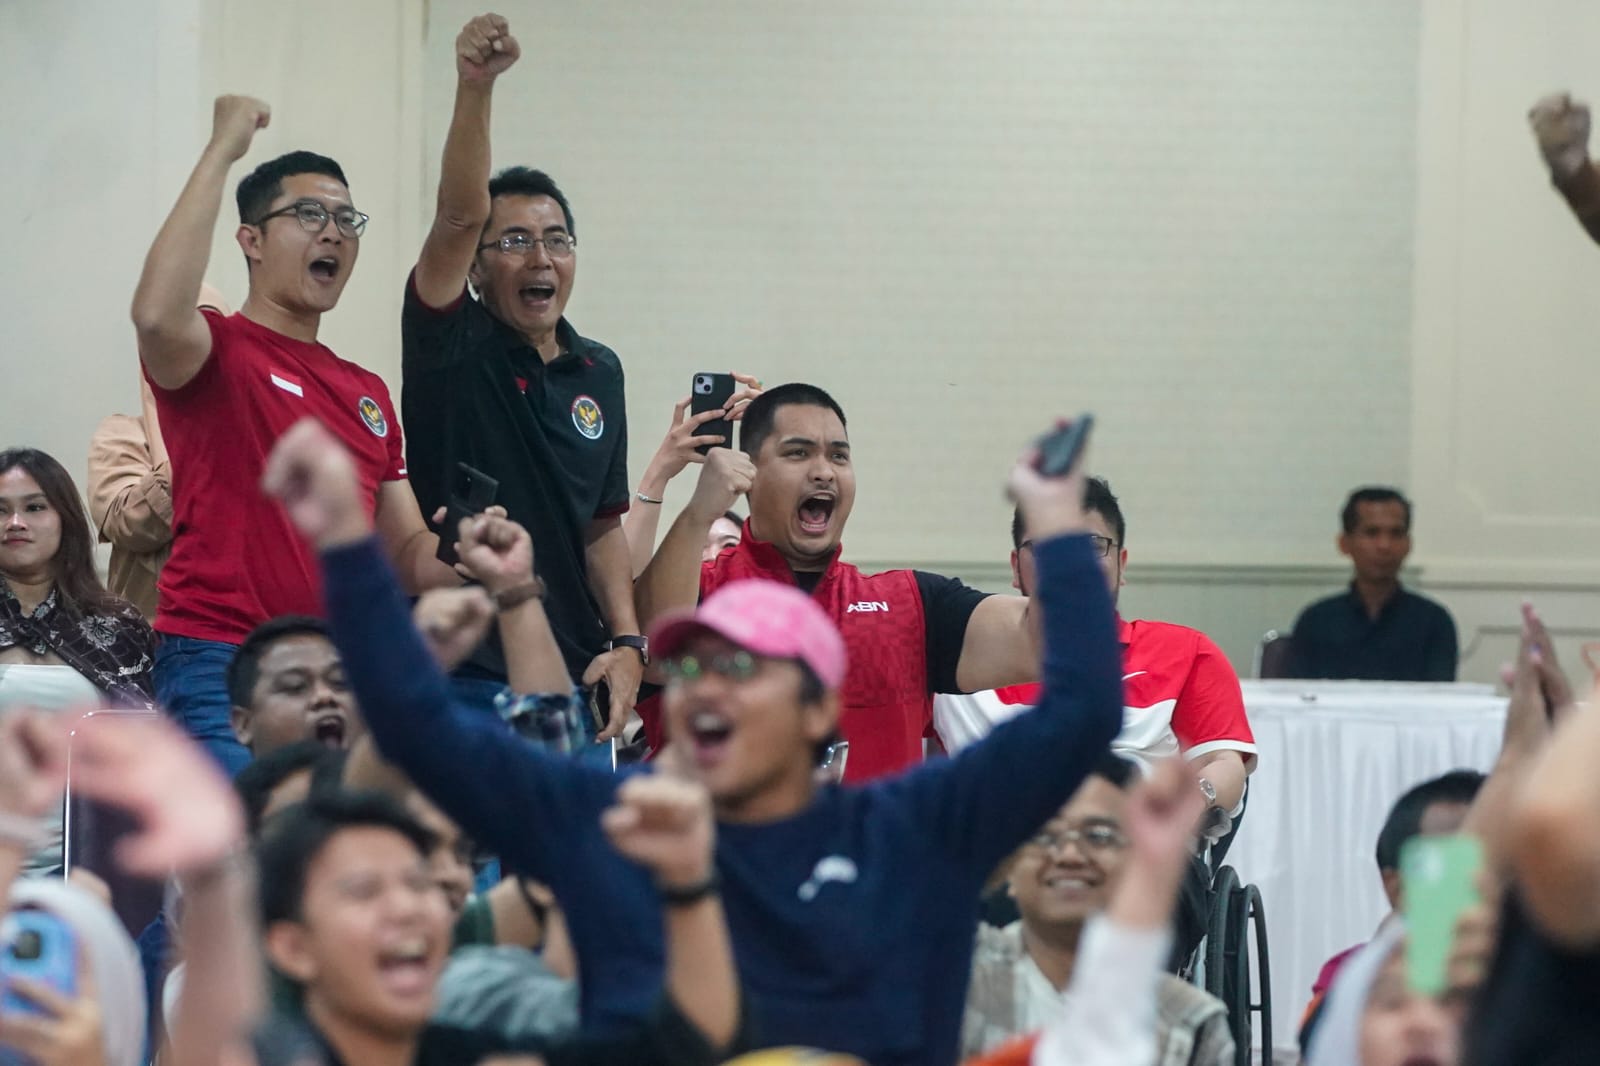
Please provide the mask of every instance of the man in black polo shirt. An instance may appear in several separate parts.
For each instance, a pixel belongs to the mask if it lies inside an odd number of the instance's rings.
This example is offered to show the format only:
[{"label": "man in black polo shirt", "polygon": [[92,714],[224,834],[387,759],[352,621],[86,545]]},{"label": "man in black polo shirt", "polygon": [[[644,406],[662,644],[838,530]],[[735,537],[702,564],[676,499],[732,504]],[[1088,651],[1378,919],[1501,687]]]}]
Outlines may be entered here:
[{"label": "man in black polo shirt", "polygon": [[[497,503],[531,532],[545,590],[545,607],[571,674],[589,685],[604,679],[611,695],[602,740],[619,733],[635,698],[647,651],[634,614],[630,557],[620,517],[630,507],[622,367],[611,349],[580,336],[563,316],[577,266],[570,206],[553,181],[543,173],[518,166],[490,180],[490,101],[494,80],[516,61],[521,51],[504,18],[484,14],[469,21],[456,40],[457,95],[445,146],[436,215],[406,290],[403,317],[403,407],[413,484],[426,514],[445,503],[459,462],[499,480]],[[463,666],[456,679],[458,697],[485,706],[504,683],[505,666],[498,644],[488,644]]]},{"label": "man in black polo shirt", "polygon": [[1368,487],[1353,492],[1344,507],[1338,547],[1353,563],[1354,577],[1347,592],[1318,601],[1305,609],[1293,627],[1290,677],[1350,680],[1455,681],[1457,666],[1457,634],[1451,616],[1441,605],[1403,588],[1397,576],[1410,550],[1411,503],[1392,488]]}]

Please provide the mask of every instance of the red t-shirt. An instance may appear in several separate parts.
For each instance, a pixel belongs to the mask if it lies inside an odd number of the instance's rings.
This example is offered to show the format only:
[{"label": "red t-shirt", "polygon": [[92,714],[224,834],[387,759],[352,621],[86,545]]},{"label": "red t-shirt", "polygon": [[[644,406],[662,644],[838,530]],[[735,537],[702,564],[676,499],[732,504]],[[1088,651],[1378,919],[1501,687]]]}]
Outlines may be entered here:
[{"label": "red t-shirt", "polygon": [[386,385],[376,374],[336,357],[325,345],[294,340],[237,314],[227,317],[204,311],[212,336],[212,353],[196,376],[175,391],[151,384],[173,471],[174,543],[159,582],[160,602],[155,626],[162,633],[237,644],[261,622],[285,613],[322,614],[320,577],[314,551],[299,534],[280,505],[263,494],[259,485],[266,459],[279,436],[306,414],[317,417],[353,453],[370,515],[375,511],[379,483],[406,477],[400,429]]}]

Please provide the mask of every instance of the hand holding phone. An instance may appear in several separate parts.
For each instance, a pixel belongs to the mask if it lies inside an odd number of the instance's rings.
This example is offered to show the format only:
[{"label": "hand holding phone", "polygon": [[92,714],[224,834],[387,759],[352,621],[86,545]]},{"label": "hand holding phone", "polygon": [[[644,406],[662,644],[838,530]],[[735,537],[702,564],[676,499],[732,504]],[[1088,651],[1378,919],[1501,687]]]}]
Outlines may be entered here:
[{"label": "hand holding phone", "polygon": [[[78,999],[78,940],[71,926],[55,915],[45,910],[23,909],[10,912],[0,924],[0,980],[5,984],[0,996],[0,1014],[51,1017],[49,1011],[13,987],[13,981],[21,980],[44,986],[71,1000]],[[0,1044],[0,1066],[18,1066],[33,1062],[8,1045]]]},{"label": "hand holding phone", "polygon": [[[691,387],[691,415],[697,415],[725,409],[737,390],[737,382],[731,373],[700,372],[693,376]],[[696,435],[721,436],[724,440],[724,446],[731,447],[734,441],[733,422],[727,417],[712,419],[698,425]],[[701,445],[696,448],[703,455],[709,452],[711,445]]]},{"label": "hand holding phone", "polygon": [[1400,860],[1403,891],[1403,912],[1406,923],[1406,967],[1408,986],[1416,993],[1438,997],[1447,990],[1447,967],[1458,921],[1466,910],[1480,902],[1476,882],[1484,860],[1481,842],[1470,835],[1414,837],[1402,847]]},{"label": "hand holding phone", "polygon": [[498,481],[464,463],[458,463],[456,476],[451,488],[443,526],[439,532],[437,559],[453,567],[460,561],[455,547],[461,523],[465,518],[480,514],[494,503],[498,490]]},{"label": "hand holding phone", "polygon": [[1034,468],[1042,475],[1048,477],[1060,477],[1066,475],[1079,460],[1092,432],[1094,421],[1092,414],[1083,413],[1070,422],[1060,426],[1039,438],[1036,445],[1039,454]]}]

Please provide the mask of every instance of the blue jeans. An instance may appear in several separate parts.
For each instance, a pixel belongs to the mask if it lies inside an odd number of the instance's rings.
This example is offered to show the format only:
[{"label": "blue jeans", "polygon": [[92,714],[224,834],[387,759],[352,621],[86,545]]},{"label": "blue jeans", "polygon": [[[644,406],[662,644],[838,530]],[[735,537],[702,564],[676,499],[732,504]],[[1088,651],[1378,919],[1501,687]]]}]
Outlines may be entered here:
[{"label": "blue jeans", "polygon": [[155,655],[153,673],[157,701],[160,707],[202,745],[231,777],[251,761],[251,754],[236,738],[231,725],[231,701],[227,692],[226,671],[237,649],[236,645],[187,637],[163,635]]},{"label": "blue jeans", "polygon": [[[504,683],[484,678],[453,676],[449,679],[453,700],[458,704],[480,710],[486,714],[499,717],[495,699],[508,688]],[[592,716],[586,713],[581,717],[586,742],[571,753],[571,757],[585,765],[607,770],[614,769],[613,749],[616,741],[599,744],[593,742],[597,732]]]}]

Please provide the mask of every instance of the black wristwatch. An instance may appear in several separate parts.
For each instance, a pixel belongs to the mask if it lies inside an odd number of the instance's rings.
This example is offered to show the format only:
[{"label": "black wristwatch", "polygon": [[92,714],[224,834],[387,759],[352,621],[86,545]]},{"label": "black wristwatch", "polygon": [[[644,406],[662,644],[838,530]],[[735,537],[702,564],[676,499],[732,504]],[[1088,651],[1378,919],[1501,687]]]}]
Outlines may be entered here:
[{"label": "black wristwatch", "polygon": [[609,650],[614,650],[620,647],[629,647],[638,652],[644,666],[650,665],[649,642],[647,637],[640,635],[620,635],[613,637],[609,643]]}]

